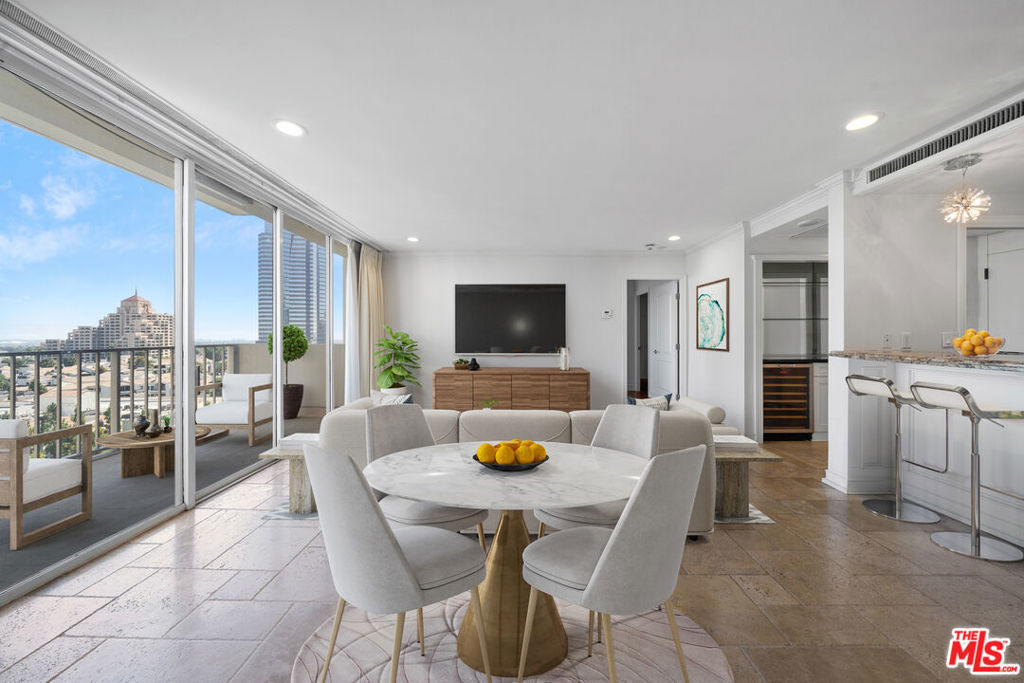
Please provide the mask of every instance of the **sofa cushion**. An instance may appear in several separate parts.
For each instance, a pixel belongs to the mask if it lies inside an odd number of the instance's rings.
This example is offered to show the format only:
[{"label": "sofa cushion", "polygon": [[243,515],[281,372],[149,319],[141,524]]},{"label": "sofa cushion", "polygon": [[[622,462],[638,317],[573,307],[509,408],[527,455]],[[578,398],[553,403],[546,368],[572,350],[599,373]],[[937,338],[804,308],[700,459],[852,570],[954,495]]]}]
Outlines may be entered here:
[{"label": "sofa cushion", "polygon": [[638,405],[651,407],[663,411],[668,410],[672,399],[672,394],[666,394],[666,395],[648,398],[641,398],[627,397],[627,405]]},{"label": "sofa cushion", "polygon": [[413,397],[411,393],[399,395],[393,394],[388,394],[383,392],[371,391],[371,399],[373,406],[388,405],[404,404],[413,402]]},{"label": "sofa cushion", "polygon": [[82,462],[76,459],[54,458],[32,458],[31,466],[25,476],[23,486],[23,501],[27,503],[37,500],[52,494],[82,484]]},{"label": "sofa cushion", "polygon": [[517,438],[543,441],[567,443],[571,442],[571,424],[569,414],[565,412],[552,410],[472,410],[461,413],[459,420],[459,442],[486,441],[490,442]]},{"label": "sofa cushion", "polygon": [[[216,425],[220,424],[233,425],[248,425],[248,400],[242,401],[225,401],[201,407],[196,410],[195,424],[206,425]],[[254,421],[259,421],[272,416],[272,404],[268,401],[262,402],[257,401],[254,407],[255,416]]]},{"label": "sofa cushion", "polygon": [[[249,396],[249,387],[271,384],[271,374],[256,373],[254,374],[225,374],[222,383],[222,397],[224,401],[243,401],[248,402]],[[256,402],[268,402],[272,400],[269,389],[256,392],[255,397]]]},{"label": "sofa cushion", "polygon": [[681,397],[671,406],[670,410],[680,410],[684,409],[699,413],[703,415],[713,424],[718,424],[723,423],[726,417],[726,413],[724,409],[718,406],[687,397]]}]

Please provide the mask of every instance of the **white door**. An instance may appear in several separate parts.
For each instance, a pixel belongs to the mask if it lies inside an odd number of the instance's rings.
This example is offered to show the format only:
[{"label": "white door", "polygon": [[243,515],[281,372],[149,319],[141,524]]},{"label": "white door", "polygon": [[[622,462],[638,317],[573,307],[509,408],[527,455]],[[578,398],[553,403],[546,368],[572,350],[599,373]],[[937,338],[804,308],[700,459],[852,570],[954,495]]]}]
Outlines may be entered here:
[{"label": "white door", "polygon": [[648,360],[648,395],[652,397],[669,394],[678,396],[678,307],[677,302],[678,282],[668,281],[653,286],[649,291],[648,332],[649,355]]},{"label": "white door", "polygon": [[1024,249],[1008,249],[1004,251],[995,251],[1005,247],[993,243],[998,235],[990,236],[988,264],[989,273],[988,286],[988,328],[989,333],[1006,338],[1005,351],[1024,351],[1024,314],[1021,309],[1020,300],[1021,293],[1024,289]]}]

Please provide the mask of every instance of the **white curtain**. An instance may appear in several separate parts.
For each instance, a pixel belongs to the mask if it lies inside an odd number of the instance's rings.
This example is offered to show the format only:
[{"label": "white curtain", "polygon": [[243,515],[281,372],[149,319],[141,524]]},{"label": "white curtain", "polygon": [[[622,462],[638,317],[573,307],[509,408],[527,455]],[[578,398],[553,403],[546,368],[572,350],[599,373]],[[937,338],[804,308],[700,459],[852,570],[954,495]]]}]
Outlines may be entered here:
[{"label": "white curtain", "polygon": [[345,320],[344,324],[345,352],[345,372],[344,403],[351,403],[361,398],[360,382],[359,300],[358,283],[360,243],[353,240],[348,246],[348,256],[344,276],[345,280],[344,285],[345,299],[344,304]]},{"label": "white curtain", "polygon": [[359,346],[360,384],[361,396],[367,396],[372,387],[376,387],[373,364],[373,356],[377,341],[384,335],[383,322],[383,292],[381,268],[382,253],[364,244],[360,249],[358,290],[359,298]]}]

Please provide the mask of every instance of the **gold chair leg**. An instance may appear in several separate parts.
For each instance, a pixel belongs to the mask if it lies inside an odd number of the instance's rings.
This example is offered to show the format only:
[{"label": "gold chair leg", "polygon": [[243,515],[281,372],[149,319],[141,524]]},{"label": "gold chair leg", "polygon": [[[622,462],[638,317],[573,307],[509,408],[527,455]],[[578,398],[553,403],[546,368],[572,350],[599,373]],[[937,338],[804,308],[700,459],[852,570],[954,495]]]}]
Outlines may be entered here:
[{"label": "gold chair leg", "polygon": [[347,603],[343,598],[339,598],[338,602],[331,636],[329,642],[323,670],[320,679],[320,683],[324,683],[326,678],[336,642],[337,637],[342,619],[343,612]]},{"label": "gold chair leg", "polygon": [[609,683],[617,683],[617,678],[615,666],[613,640],[611,625],[611,619],[609,614],[602,614],[601,618],[604,624],[604,630],[607,641],[605,646],[609,678]]},{"label": "gold chair leg", "polygon": [[478,523],[477,528],[478,537],[480,545],[486,556],[487,550],[484,531],[482,523]]},{"label": "gold chair leg", "polygon": [[423,609],[419,608],[417,611],[417,638],[420,645],[421,656],[425,656],[424,632]]},{"label": "gold chair leg", "polygon": [[517,683],[522,683],[530,639],[532,635],[532,630],[535,614],[538,596],[538,588],[531,587],[526,618],[525,629],[523,639],[518,671]]},{"label": "gold chair leg", "polygon": [[402,642],[406,614],[403,612],[396,615],[395,637],[393,647],[390,674],[390,683],[396,683],[397,679],[397,670]]},{"label": "gold chair leg", "polygon": [[484,619],[478,586],[471,589],[471,604],[475,612],[475,619],[478,635],[480,641],[481,653],[485,671],[487,683],[491,683],[491,673],[487,643],[484,628]]},{"label": "gold chair leg", "polygon": [[546,524],[542,522],[539,525],[538,534],[537,538],[538,540],[544,537],[546,529]]},{"label": "gold chair leg", "polygon": [[677,623],[675,618],[674,609],[670,603],[665,603],[665,609],[672,632],[673,637],[685,683],[689,683],[688,671],[686,665],[683,651],[680,640]]},{"label": "gold chair leg", "polygon": [[597,634],[596,642],[601,643],[602,641],[603,621],[598,613]]},{"label": "gold chair leg", "polygon": [[593,655],[593,647],[594,625],[595,614],[593,610],[589,610],[588,629],[588,657]]}]

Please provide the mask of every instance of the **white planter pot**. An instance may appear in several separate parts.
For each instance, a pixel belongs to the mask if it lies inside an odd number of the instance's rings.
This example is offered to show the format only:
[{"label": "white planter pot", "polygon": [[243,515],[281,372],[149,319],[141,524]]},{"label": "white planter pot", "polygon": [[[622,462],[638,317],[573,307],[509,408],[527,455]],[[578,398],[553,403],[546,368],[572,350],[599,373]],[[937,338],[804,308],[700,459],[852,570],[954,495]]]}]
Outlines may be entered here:
[{"label": "white planter pot", "polygon": [[397,387],[384,388],[380,389],[381,392],[388,395],[404,395],[410,392],[409,388],[405,386]]}]

